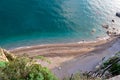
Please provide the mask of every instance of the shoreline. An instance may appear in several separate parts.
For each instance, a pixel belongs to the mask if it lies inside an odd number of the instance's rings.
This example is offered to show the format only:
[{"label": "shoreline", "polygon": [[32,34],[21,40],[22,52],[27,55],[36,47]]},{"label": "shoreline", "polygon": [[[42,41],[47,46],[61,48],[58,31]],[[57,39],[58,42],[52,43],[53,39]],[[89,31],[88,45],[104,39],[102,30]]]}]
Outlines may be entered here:
[{"label": "shoreline", "polygon": [[107,40],[111,39],[109,40],[113,39],[112,38],[108,36],[104,37],[100,37],[96,38],[96,40],[85,41],[84,39],[80,41],[73,42],[63,43],[65,42],[61,43],[55,43],[49,44],[51,43],[45,44],[34,45],[34,44],[30,46],[25,46],[17,47],[10,49],[8,49],[10,52],[16,50],[21,50],[26,48],[27,49],[36,47],[49,46],[62,45],[60,44],[65,45],[67,45],[72,44],[70,45],[75,44],[82,44],[86,43],[84,44],[89,43],[96,43],[100,41]]}]

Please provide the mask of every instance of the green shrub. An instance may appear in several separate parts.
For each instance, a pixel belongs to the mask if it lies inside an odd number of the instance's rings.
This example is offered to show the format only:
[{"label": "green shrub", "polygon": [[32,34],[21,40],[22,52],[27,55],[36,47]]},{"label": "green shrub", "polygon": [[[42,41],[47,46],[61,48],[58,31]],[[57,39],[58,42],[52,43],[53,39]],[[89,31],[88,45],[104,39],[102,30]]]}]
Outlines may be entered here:
[{"label": "green shrub", "polygon": [[0,67],[5,67],[7,63],[8,62],[5,62],[1,61],[0,63]]},{"label": "green shrub", "polygon": [[4,68],[0,70],[0,74],[1,80],[57,80],[57,78],[52,74],[50,70],[49,71],[46,67],[42,67],[42,66],[38,64],[34,64],[36,63],[32,61],[34,60],[24,57],[18,57],[12,61],[9,62]]},{"label": "green shrub", "polygon": [[48,62],[50,65],[51,63],[46,57],[42,56],[36,56],[35,59],[40,59],[40,60]]},{"label": "green shrub", "polygon": [[42,67],[36,64],[31,66],[31,70],[29,76],[28,75],[28,80],[56,80],[54,76],[53,77],[53,73],[52,75],[51,72],[45,67],[42,68]]}]

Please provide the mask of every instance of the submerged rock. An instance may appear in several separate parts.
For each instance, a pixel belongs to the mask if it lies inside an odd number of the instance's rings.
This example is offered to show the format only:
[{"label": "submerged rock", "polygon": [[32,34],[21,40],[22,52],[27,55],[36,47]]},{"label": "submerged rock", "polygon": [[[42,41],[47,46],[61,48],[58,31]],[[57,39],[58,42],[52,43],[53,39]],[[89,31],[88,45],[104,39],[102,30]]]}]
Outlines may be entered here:
[{"label": "submerged rock", "polygon": [[93,34],[95,31],[96,33],[96,29],[92,29]]}]

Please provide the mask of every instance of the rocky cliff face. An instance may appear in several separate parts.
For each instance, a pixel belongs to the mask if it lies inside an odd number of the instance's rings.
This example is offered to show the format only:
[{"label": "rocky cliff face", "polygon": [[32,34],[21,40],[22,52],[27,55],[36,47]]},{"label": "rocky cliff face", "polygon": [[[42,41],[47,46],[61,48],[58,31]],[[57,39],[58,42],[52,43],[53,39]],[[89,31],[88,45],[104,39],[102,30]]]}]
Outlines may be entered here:
[{"label": "rocky cliff face", "polygon": [[109,79],[107,80],[120,80],[120,75],[117,76]]},{"label": "rocky cliff face", "polygon": [[4,49],[0,48],[0,61],[8,61],[7,57],[6,57]]},{"label": "rocky cliff face", "polygon": [[6,50],[1,48],[0,49],[0,61],[7,61],[7,62],[14,59],[15,57],[15,56]]}]

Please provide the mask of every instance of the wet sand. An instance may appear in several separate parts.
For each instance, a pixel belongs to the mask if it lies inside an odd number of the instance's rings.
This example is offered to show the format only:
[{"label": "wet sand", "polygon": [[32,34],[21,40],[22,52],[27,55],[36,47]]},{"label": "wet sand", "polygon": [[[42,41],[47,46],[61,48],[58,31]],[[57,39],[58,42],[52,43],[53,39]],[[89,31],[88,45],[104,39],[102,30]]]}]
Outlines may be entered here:
[{"label": "wet sand", "polygon": [[24,47],[14,49],[10,50],[9,51],[14,54],[20,56],[18,55],[23,55],[24,53],[30,56],[30,57],[34,57],[40,55],[46,57],[51,63],[50,65],[49,63],[39,60],[38,59],[38,63],[43,64],[41,65],[46,66],[54,72],[58,77],[58,78],[62,79],[63,77],[68,76],[78,71],[89,71],[93,69],[102,59],[103,57],[107,57],[119,51],[120,51],[120,40],[117,38],[111,38],[107,39],[100,39],[96,41],[91,42],[78,42],[74,43],[58,44],[54,44],[40,45]]}]

